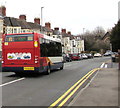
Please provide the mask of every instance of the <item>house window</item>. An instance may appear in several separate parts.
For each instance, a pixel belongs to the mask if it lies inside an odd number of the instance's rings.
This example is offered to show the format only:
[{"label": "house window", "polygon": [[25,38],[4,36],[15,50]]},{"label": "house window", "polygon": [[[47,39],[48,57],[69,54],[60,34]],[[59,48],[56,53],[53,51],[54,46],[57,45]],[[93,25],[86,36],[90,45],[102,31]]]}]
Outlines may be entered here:
[{"label": "house window", "polygon": [[18,32],[19,33],[21,33],[21,29],[19,27]]},{"label": "house window", "polygon": [[23,30],[22,33],[25,33],[27,31]]},{"label": "house window", "polygon": [[14,29],[14,33],[17,33],[17,29],[15,27]]}]

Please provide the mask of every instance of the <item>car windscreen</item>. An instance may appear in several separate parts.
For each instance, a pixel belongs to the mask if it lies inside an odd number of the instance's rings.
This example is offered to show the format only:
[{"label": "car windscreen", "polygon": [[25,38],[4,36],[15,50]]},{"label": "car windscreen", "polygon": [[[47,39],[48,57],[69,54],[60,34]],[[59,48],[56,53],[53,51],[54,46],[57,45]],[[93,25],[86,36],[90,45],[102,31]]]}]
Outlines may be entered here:
[{"label": "car windscreen", "polygon": [[78,55],[79,54],[74,54],[71,56],[73,56],[77,57]]},{"label": "car windscreen", "polygon": [[33,41],[33,34],[20,34],[18,35],[6,35],[5,42],[16,42],[29,41]]}]

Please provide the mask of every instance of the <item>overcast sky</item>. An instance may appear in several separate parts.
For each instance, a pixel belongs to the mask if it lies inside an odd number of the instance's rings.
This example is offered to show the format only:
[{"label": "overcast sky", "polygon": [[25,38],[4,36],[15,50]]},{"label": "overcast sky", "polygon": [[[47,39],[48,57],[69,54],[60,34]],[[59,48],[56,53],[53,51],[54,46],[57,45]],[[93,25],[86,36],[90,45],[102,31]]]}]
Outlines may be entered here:
[{"label": "overcast sky", "polygon": [[7,16],[18,18],[20,14],[26,14],[27,18],[27,21],[32,22],[33,22],[35,17],[40,17],[41,13],[41,7],[45,7],[43,9],[43,24],[44,26],[45,22],[50,22],[52,28],[56,27],[62,28],[66,28],[67,31],[71,31],[72,35],[73,33],[74,35],[83,33],[83,28],[85,28],[84,31],[89,30],[91,31],[98,26],[101,26],[106,30],[113,27],[117,22],[118,20],[118,1],[120,1],[120,0],[0,0],[0,5],[5,5],[7,9]]}]

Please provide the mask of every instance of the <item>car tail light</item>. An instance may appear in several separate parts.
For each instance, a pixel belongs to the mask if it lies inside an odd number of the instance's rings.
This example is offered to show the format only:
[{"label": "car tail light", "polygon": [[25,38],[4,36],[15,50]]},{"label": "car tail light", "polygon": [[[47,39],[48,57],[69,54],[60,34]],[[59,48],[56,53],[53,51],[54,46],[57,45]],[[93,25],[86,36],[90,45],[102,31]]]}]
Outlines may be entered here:
[{"label": "car tail light", "polygon": [[35,55],[35,63],[38,63],[38,59],[39,60],[37,55],[36,57]]}]

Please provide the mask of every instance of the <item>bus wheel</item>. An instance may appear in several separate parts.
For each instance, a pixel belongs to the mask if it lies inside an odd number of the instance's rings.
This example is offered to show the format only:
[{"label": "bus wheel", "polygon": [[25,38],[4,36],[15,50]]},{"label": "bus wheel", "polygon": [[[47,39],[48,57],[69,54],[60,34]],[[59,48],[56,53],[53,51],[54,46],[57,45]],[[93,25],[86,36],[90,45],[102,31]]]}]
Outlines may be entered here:
[{"label": "bus wheel", "polygon": [[46,74],[49,75],[51,71],[50,68],[50,66],[48,66]]}]

